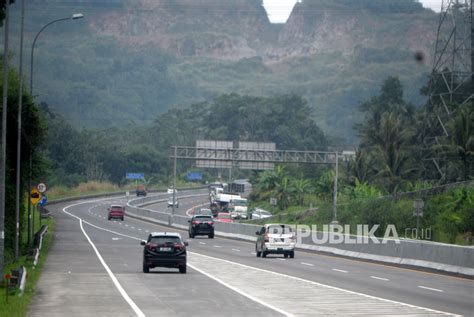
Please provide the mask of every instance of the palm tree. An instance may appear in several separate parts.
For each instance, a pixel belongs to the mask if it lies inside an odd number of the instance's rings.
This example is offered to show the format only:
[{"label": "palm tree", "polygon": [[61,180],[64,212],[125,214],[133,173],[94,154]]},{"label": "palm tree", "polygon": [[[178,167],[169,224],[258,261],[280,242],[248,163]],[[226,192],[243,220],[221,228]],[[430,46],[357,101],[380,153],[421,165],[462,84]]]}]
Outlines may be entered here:
[{"label": "palm tree", "polygon": [[451,121],[447,123],[448,128],[451,133],[450,137],[446,139],[444,144],[435,146],[436,149],[440,150],[440,154],[448,158],[448,163],[459,165],[451,159],[455,158],[459,160],[461,164],[462,175],[458,174],[459,168],[454,167],[453,172],[458,175],[457,179],[467,180],[474,175],[474,112],[467,106],[459,109]]},{"label": "palm tree", "polygon": [[283,178],[286,177],[286,172],[283,166],[278,165],[273,171],[265,171],[260,174],[257,181],[256,187],[257,191],[257,195],[261,198],[267,198],[270,194],[276,188],[278,183],[280,183]]},{"label": "palm tree", "polygon": [[287,176],[283,176],[276,184],[276,186],[274,190],[274,193],[277,199],[279,207],[282,210],[286,209],[290,204],[291,191],[292,191],[289,178]]},{"label": "palm tree", "polygon": [[403,180],[409,178],[417,169],[412,163],[409,151],[409,146],[413,133],[411,128],[407,126],[407,122],[398,114],[393,112],[389,112],[383,114],[378,128],[373,137],[375,142],[373,149],[378,162],[376,167],[377,173],[376,177],[381,178],[391,192],[395,192],[398,188]]},{"label": "palm tree", "polygon": [[293,193],[294,191],[296,198],[296,199],[299,205],[304,205],[304,196],[309,192],[311,183],[308,179],[297,179],[292,182]]}]

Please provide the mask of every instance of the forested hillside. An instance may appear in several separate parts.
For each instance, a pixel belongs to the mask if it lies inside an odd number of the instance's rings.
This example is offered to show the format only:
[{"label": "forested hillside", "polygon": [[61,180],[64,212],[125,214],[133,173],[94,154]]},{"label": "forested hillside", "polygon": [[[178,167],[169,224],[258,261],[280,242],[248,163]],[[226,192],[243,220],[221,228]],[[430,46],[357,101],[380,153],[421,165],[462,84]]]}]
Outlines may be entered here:
[{"label": "forested hillside", "polygon": [[[389,75],[398,76],[404,86],[406,98],[417,106],[424,102],[418,91],[426,82],[431,63],[431,57],[438,18],[434,12],[424,9],[415,0],[377,0],[373,1],[343,0],[332,1],[310,0],[297,4],[286,25],[273,25],[269,21],[259,0],[218,1],[214,0],[189,1],[185,0],[101,0],[96,1],[74,0],[47,0],[48,10],[44,5],[45,1],[34,0],[27,4],[26,42],[28,47],[37,31],[48,21],[77,12],[84,12],[86,19],[58,23],[48,28],[39,38],[35,52],[35,65],[34,90],[37,100],[44,101],[78,127],[118,126],[127,123],[150,123],[159,114],[173,108],[183,108],[195,103],[208,101],[221,94],[234,93],[256,96],[271,96],[285,94],[297,94],[306,98],[311,109],[311,115],[330,138],[348,144],[355,144],[357,140],[351,126],[362,119],[357,109],[359,102],[375,94],[379,83]],[[418,63],[412,58],[415,51],[423,52],[426,58],[423,63]],[[19,6],[15,3],[12,7],[14,21],[19,19]],[[17,48],[18,36],[12,36],[13,50]],[[13,23],[12,28],[18,35],[18,23]]]}]

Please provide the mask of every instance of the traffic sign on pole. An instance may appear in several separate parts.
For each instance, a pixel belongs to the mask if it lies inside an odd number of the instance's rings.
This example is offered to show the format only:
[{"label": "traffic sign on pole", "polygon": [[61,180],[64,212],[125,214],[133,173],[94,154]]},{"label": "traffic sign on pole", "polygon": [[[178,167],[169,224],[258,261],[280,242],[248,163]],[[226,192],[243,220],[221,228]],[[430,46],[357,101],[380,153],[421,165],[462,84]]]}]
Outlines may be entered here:
[{"label": "traffic sign on pole", "polygon": [[39,183],[36,188],[37,188],[40,193],[45,193],[47,191],[47,187],[45,183]]},{"label": "traffic sign on pole", "polygon": [[42,196],[40,192],[39,192],[37,188],[33,188],[31,191],[30,198],[30,200],[33,205],[37,205],[40,200],[41,200]]},{"label": "traffic sign on pole", "polygon": [[47,203],[47,198],[46,194],[42,194],[41,197],[40,201],[38,203],[39,206],[42,207],[46,205]]}]

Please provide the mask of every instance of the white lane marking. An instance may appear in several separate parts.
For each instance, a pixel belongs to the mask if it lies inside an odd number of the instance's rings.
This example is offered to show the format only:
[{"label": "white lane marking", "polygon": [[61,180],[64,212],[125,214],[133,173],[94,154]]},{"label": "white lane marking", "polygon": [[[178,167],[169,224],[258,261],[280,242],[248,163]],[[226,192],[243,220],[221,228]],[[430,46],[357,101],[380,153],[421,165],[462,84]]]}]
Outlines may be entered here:
[{"label": "white lane marking", "polygon": [[460,316],[455,314],[433,309],[401,302],[387,299],[370,295],[336,287],[297,277],[285,274],[255,267],[236,262],[231,261],[202,254],[188,251],[189,254],[194,254],[199,256],[221,261],[228,263],[257,271],[269,273],[278,276],[286,277],[287,278],[306,283],[344,292],[349,294],[353,294],[361,296],[367,298],[379,300],[384,302],[398,304],[403,306],[425,310],[425,311],[440,314],[445,314],[451,316]]},{"label": "white lane marking", "polygon": [[199,244],[203,245],[207,244],[204,242],[199,242]]},{"label": "white lane marking", "polygon": [[240,252],[240,250],[238,249],[232,249],[233,251]]},{"label": "white lane marking", "polygon": [[222,247],[217,245],[213,245],[213,247],[218,248],[222,248]]},{"label": "white lane marking", "polygon": [[433,291],[438,292],[445,292],[442,290],[433,288],[422,286],[417,286],[420,288]]},{"label": "white lane marking", "polygon": [[285,311],[265,302],[251,295],[246,293],[239,289],[235,287],[230,285],[216,277],[213,276],[207,273],[188,263],[187,265],[198,272],[208,277],[209,278],[214,280],[224,286],[240,294],[241,295],[246,297],[253,301],[269,308],[275,311],[284,315],[285,316],[293,316],[292,314]]},{"label": "white lane marking", "polygon": [[149,230],[145,230],[145,232],[149,233]]},{"label": "white lane marking", "polygon": [[121,221],[120,223],[119,221],[118,224],[122,225]]},{"label": "white lane marking", "polygon": [[373,279],[375,279],[385,281],[391,281],[389,279],[385,278],[383,278],[375,276],[369,276]]},{"label": "white lane marking", "polygon": [[[345,292],[349,294],[354,294],[390,303],[400,304],[400,305],[408,307],[421,309],[430,312],[439,313],[448,315],[453,316],[460,316],[455,314],[414,305],[382,298],[369,295],[348,290],[316,282],[285,274],[267,270],[254,267],[243,264],[209,256],[198,253],[188,251],[188,253],[222,261],[258,271],[265,272],[303,282],[328,288],[329,289],[337,290]],[[87,222],[88,221],[83,221],[85,223],[100,230],[112,233],[117,235],[126,237],[130,238],[134,240],[143,241],[142,239],[124,234],[97,226]],[[75,206],[88,203],[106,200],[108,199],[98,199],[98,200],[83,202],[71,205],[64,208],[62,211],[69,215],[80,220],[82,219],[66,211],[65,209]],[[255,252],[251,252],[251,254],[255,255]],[[201,272],[207,276],[209,276],[205,273]]]},{"label": "white lane marking", "polygon": [[142,231],[142,229],[140,228],[137,229],[140,231]]},{"label": "white lane marking", "polygon": [[114,237],[113,236],[112,240],[116,241],[121,239],[122,238]]},{"label": "white lane marking", "polygon": [[204,204],[200,204],[192,207],[186,211],[186,215],[191,218],[193,215],[191,213],[195,208],[204,207],[204,206],[208,206],[208,203],[202,203]]},{"label": "white lane marking", "polygon": [[286,261],[286,259],[284,258],[276,258],[281,261]]},{"label": "white lane marking", "polygon": [[314,266],[314,264],[303,262],[300,263],[300,264],[308,266]]},{"label": "white lane marking", "polygon": [[126,227],[129,227],[127,226],[129,225],[125,224]]},{"label": "white lane marking", "polygon": [[135,229],[135,227],[133,226],[131,226],[131,229]]},{"label": "white lane marking", "polygon": [[334,271],[344,273],[348,273],[348,271],[337,269],[331,269]]},{"label": "white lane marking", "polygon": [[145,317],[145,315],[135,303],[129,296],[123,288],[119,282],[104,260],[94,244],[85,231],[83,227],[82,220],[83,219],[79,219],[80,227],[84,235],[95,252],[98,258],[116,287],[122,296],[134,311],[139,317]]}]

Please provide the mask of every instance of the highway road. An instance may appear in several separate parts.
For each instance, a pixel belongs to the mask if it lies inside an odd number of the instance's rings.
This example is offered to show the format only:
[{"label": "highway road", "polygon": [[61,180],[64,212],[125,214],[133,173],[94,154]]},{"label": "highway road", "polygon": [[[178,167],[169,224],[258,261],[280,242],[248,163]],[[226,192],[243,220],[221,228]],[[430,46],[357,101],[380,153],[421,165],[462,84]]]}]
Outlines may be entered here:
[{"label": "highway road", "polygon": [[[177,231],[187,238],[186,232],[157,225],[126,217],[125,221],[107,221],[106,208],[112,203],[125,203],[123,198],[82,201],[53,205],[50,209],[57,221],[55,239],[38,285],[37,294],[29,312],[29,316],[191,316],[256,316],[294,315],[299,316],[356,316],[401,316],[474,315],[474,281],[466,279],[305,252],[297,252],[294,259],[285,259],[280,256],[270,256],[264,259],[255,256],[253,243],[222,238],[209,239],[205,238],[188,239],[188,274],[181,274],[171,269],[154,269],[149,275],[141,272],[142,248],[138,243],[153,231]],[[180,208],[176,211],[183,214],[190,208],[206,201],[205,197],[180,199]],[[160,211],[167,210],[165,202],[146,207]]]}]

